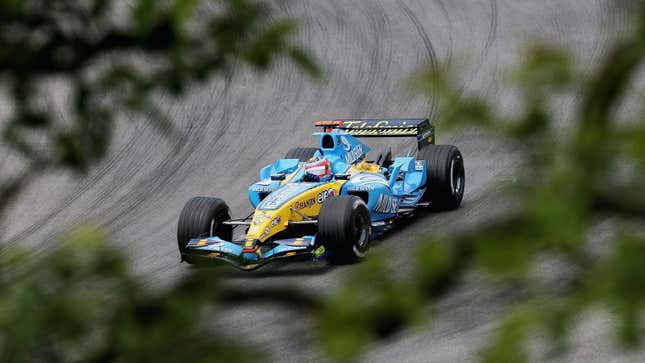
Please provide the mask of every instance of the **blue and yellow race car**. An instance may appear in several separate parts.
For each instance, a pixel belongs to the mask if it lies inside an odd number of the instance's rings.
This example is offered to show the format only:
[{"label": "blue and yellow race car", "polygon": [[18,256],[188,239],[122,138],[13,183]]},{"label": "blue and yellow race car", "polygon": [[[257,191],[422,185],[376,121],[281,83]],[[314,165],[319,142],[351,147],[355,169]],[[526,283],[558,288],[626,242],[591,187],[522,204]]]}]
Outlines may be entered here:
[{"label": "blue and yellow race car", "polygon": [[[409,217],[420,208],[429,208],[433,210],[451,210],[459,207],[464,193],[465,174],[463,157],[457,147],[449,145],[435,145],[435,131],[428,119],[360,119],[315,122],[323,131],[312,134],[320,139],[318,147],[291,149],[285,157],[263,168],[260,173],[260,180],[248,187],[248,196],[255,211],[245,219],[231,219],[231,211],[222,199],[209,197],[195,197],[188,201],[181,213],[178,225],[178,245],[182,260],[191,263],[227,263],[244,270],[254,269],[272,261],[288,259],[309,259],[337,264],[354,262],[364,257],[372,240],[385,232],[403,218]],[[391,147],[379,152],[375,160],[366,160],[371,148],[358,140],[362,137],[416,137],[417,155],[392,157]],[[245,234],[234,240],[234,230],[240,227],[246,228]]]}]

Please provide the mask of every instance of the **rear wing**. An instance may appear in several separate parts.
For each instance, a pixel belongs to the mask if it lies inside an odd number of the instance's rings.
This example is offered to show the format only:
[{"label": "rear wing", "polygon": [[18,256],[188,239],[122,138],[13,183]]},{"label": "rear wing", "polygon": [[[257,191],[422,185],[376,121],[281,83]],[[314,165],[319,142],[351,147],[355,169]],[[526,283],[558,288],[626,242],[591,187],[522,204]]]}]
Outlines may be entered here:
[{"label": "rear wing", "polygon": [[339,119],[331,121],[317,121],[315,125],[324,128],[325,131],[330,131],[334,129],[340,129],[356,137],[416,137],[419,149],[426,144],[435,144],[435,129],[428,119]]}]

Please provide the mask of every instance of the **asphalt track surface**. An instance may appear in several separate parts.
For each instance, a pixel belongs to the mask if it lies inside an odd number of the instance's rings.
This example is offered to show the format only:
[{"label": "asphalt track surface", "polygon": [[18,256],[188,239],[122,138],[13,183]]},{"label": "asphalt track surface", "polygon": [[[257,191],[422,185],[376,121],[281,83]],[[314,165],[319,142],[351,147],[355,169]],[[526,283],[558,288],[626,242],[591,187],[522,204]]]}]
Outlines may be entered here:
[{"label": "asphalt track surface", "polygon": [[[622,5],[606,0],[305,0],[279,4],[279,14],[301,19],[303,26],[297,40],[311,48],[328,73],[324,82],[314,82],[282,62],[266,75],[238,74],[231,83],[218,79],[194,88],[180,101],[161,95],[159,99],[186,137],[181,140],[169,140],[138,120],[123,119],[110,157],[89,176],[80,180],[63,173],[41,178],[23,194],[0,231],[7,245],[22,244],[37,254],[49,249],[58,232],[88,221],[103,224],[132,259],[137,273],[147,276],[151,284],[164,284],[184,274],[190,267],[180,264],[175,241],[176,222],[182,205],[193,195],[215,195],[226,199],[237,217],[251,212],[244,191],[256,178],[261,167],[284,155],[290,147],[315,145],[313,120],[340,117],[434,117],[437,105],[431,98],[411,97],[402,82],[421,66],[447,63],[457,68],[458,83],[465,92],[476,92],[494,101],[502,112],[515,112],[516,94],[505,85],[507,70],[519,61],[521,52],[535,39],[563,46],[577,57],[581,70],[591,69],[606,54],[608,42],[624,33],[629,13]],[[379,241],[374,251],[390,251],[392,267],[405,273],[411,252],[426,232],[445,234],[467,228],[513,207],[511,203],[489,196],[502,182],[511,182],[521,161],[511,149],[472,129],[448,133],[438,129],[438,142],[459,145],[467,164],[467,190],[462,208],[454,212],[422,217]],[[479,276],[471,276],[464,287],[439,303],[432,326],[404,332],[390,341],[369,348],[365,361],[455,362],[472,360],[499,320],[498,312],[514,294],[479,284]],[[319,360],[311,332],[311,323],[303,316],[267,306],[231,307],[217,323],[218,327],[266,348],[275,360],[297,362]],[[311,263],[275,265],[254,273],[223,272],[235,284],[297,285],[322,293],[333,291],[353,267],[332,268]],[[610,342],[611,319],[597,313],[583,323],[574,336],[574,350],[564,360],[582,362],[633,361],[638,357],[618,355]],[[561,125],[565,128],[577,97],[564,97],[555,107]],[[20,164],[13,156],[1,155],[0,169],[10,170]],[[65,100],[63,91],[51,93],[52,100]],[[396,149],[404,152],[406,143],[396,142]]]}]

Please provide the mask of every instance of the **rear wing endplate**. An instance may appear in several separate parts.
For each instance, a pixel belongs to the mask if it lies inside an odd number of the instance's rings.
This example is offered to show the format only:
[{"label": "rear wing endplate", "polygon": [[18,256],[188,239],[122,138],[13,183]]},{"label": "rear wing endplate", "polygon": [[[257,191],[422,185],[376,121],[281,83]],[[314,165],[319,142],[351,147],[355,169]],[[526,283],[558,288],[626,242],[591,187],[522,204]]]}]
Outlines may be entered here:
[{"label": "rear wing endplate", "polygon": [[324,128],[325,131],[330,131],[334,129],[340,129],[356,137],[416,137],[419,148],[427,144],[435,144],[435,129],[428,119],[338,119],[331,121],[317,121],[315,125]]}]

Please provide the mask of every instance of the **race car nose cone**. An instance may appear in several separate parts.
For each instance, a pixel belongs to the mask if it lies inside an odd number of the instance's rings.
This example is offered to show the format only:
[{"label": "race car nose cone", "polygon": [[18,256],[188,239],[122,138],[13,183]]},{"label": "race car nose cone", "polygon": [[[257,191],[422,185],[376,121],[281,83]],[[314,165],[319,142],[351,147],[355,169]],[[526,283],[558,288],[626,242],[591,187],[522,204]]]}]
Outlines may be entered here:
[{"label": "race car nose cone", "polygon": [[259,262],[260,258],[259,254],[255,252],[246,252],[241,255],[242,263],[244,265],[254,264]]},{"label": "race car nose cone", "polygon": [[259,240],[255,239],[248,239],[245,243],[240,257],[241,259],[241,263],[244,265],[254,264],[259,262],[262,258],[261,252],[259,248],[260,244]]}]

